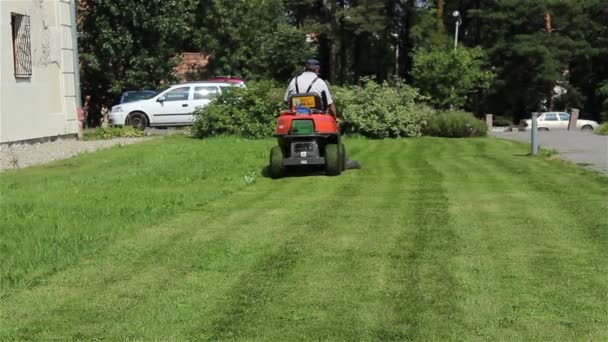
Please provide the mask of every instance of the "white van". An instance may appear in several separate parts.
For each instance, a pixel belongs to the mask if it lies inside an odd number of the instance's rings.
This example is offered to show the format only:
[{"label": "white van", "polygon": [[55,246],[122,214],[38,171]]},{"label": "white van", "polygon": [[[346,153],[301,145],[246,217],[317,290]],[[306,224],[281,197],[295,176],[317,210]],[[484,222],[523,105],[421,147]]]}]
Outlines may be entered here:
[{"label": "white van", "polygon": [[245,85],[223,82],[195,82],[181,84],[172,86],[149,99],[126,103],[121,104],[113,107],[109,116],[110,124],[117,126],[123,126],[128,125],[143,129],[149,126],[170,126],[191,125],[194,121],[194,112],[197,108],[206,106],[210,101],[224,90],[233,87],[242,87]]}]

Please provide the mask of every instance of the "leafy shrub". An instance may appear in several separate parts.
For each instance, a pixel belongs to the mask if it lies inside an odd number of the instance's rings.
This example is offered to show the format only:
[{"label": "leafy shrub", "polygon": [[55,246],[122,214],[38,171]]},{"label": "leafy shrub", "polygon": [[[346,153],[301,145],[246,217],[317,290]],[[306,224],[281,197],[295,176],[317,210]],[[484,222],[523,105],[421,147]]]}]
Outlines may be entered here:
[{"label": "leafy shrub", "polygon": [[493,126],[498,127],[508,127],[513,125],[512,121],[510,118],[503,116],[494,116],[493,119]]},{"label": "leafy shrub", "polygon": [[[393,86],[387,83],[379,84],[368,78],[362,86],[338,87],[331,87],[333,97],[336,102],[342,133],[357,134],[372,138],[379,138],[421,136],[429,118],[434,115],[434,111],[429,107],[421,103],[424,99],[416,89],[402,82],[396,82]],[[279,112],[284,107],[283,98],[285,89],[271,81],[249,82],[247,89],[235,88],[219,96],[206,107],[195,111],[195,122],[192,130],[195,136],[201,138],[220,135],[237,135],[250,138],[263,138],[271,135]]]},{"label": "leafy shrub", "polygon": [[126,126],[122,127],[99,127],[92,131],[85,132],[84,136],[85,140],[105,140],[119,137],[128,138],[136,137],[140,137],[144,136],[144,132],[131,126]]},{"label": "leafy shrub", "polygon": [[608,135],[608,122],[605,122],[596,129],[596,133],[600,135]]},{"label": "leafy shrub", "polygon": [[195,111],[195,121],[192,130],[195,136],[201,138],[219,135],[237,135],[250,138],[262,138],[272,135],[276,118],[283,105],[283,95],[284,90],[271,81],[249,82],[246,88],[233,88],[221,94],[207,106]]},{"label": "leafy shrub", "polygon": [[435,48],[436,49],[416,49],[413,58],[412,74],[415,84],[420,90],[423,95],[428,96],[428,102],[437,109],[464,108],[471,94],[479,89],[489,89],[495,76],[491,71],[487,70],[485,53],[479,48],[460,48],[455,51]]},{"label": "leafy shrub", "polygon": [[379,84],[367,78],[362,86],[354,86],[341,88],[333,86],[333,93],[341,123],[342,132],[358,134],[372,138],[405,137],[420,136],[428,118],[432,116],[434,110],[420,103],[423,99],[416,89],[400,81],[392,85],[385,83]]},{"label": "leafy shrub", "polygon": [[484,122],[474,117],[471,113],[461,112],[444,112],[433,116],[428,122],[428,124],[424,130],[425,134],[432,136],[445,137],[452,137],[456,138],[465,137],[470,137],[487,136],[487,128]]}]

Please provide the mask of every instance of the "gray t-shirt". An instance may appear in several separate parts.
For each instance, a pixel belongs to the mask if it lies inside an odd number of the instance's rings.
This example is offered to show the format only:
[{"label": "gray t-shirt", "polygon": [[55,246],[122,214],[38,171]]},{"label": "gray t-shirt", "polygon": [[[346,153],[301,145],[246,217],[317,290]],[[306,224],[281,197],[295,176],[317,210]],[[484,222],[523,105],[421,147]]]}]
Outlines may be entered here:
[{"label": "gray t-shirt", "polygon": [[[297,77],[298,86],[300,93],[305,93],[308,88],[311,84],[318,76],[315,72],[306,71]],[[325,81],[319,78],[312,86],[310,92],[316,93],[320,95],[325,91],[327,98],[327,105],[330,105],[334,102],[330,92]],[[297,93],[296,88],[296,78],[291,80],[284,97],[284,101],[287,102],[290,96]]]}]

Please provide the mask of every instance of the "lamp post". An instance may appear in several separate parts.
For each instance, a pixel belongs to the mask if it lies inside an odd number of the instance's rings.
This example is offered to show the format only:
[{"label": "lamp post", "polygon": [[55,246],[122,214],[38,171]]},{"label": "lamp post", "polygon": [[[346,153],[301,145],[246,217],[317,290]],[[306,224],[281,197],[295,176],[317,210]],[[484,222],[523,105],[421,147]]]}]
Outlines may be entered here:
[{"label": "lamp post", "polygon": [[400,54],[399,48],[400,50],[399,41],[399,35],[396,33],[392,33],[391,35],[396,39],[395,50],[395,76],[398,77],[399,77],[399,52]]},{"label": "lamp post", "polygon": [[462,23],[462,19],[461,15],[459,11],[454,11],[452,14],[452,15],[455,19],[455,31],[454,46],[454,50],[458,49],[457,48],[458,42],[459,28]]}]

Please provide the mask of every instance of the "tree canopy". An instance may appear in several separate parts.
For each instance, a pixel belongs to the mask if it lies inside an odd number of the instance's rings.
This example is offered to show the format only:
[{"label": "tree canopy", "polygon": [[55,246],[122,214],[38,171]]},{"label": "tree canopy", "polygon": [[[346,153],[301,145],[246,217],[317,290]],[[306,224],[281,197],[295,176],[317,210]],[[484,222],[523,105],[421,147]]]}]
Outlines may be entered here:
[{"label": "tree canopy", "polygon": [[[335,85],[359,84],[362,79],[370,76],[381,82],[399,78],[419,87],[441,108],[450,103],[477,113],[491,113],[509,116],[517,120],[535,110],[580,108],[583,113],[599,119],[608,109],[608,3],[604,0],[434,0],[196,0],[81,0],[79,10],[80,50],[82,58],[83,93],[95,95],[107,103],[122,90],[152,88],[174,81],[173,72],[182,52],[202,52],[210,55],[210,64],[200,77],[222,74],[236,75],[251,79],[271,79],[283,83],[300,70],[304,60],[314,56],[322,62],[322,76]],[[455,21],[451,14],[456,10],[462,14],[458,51],[453,53]]]}]

